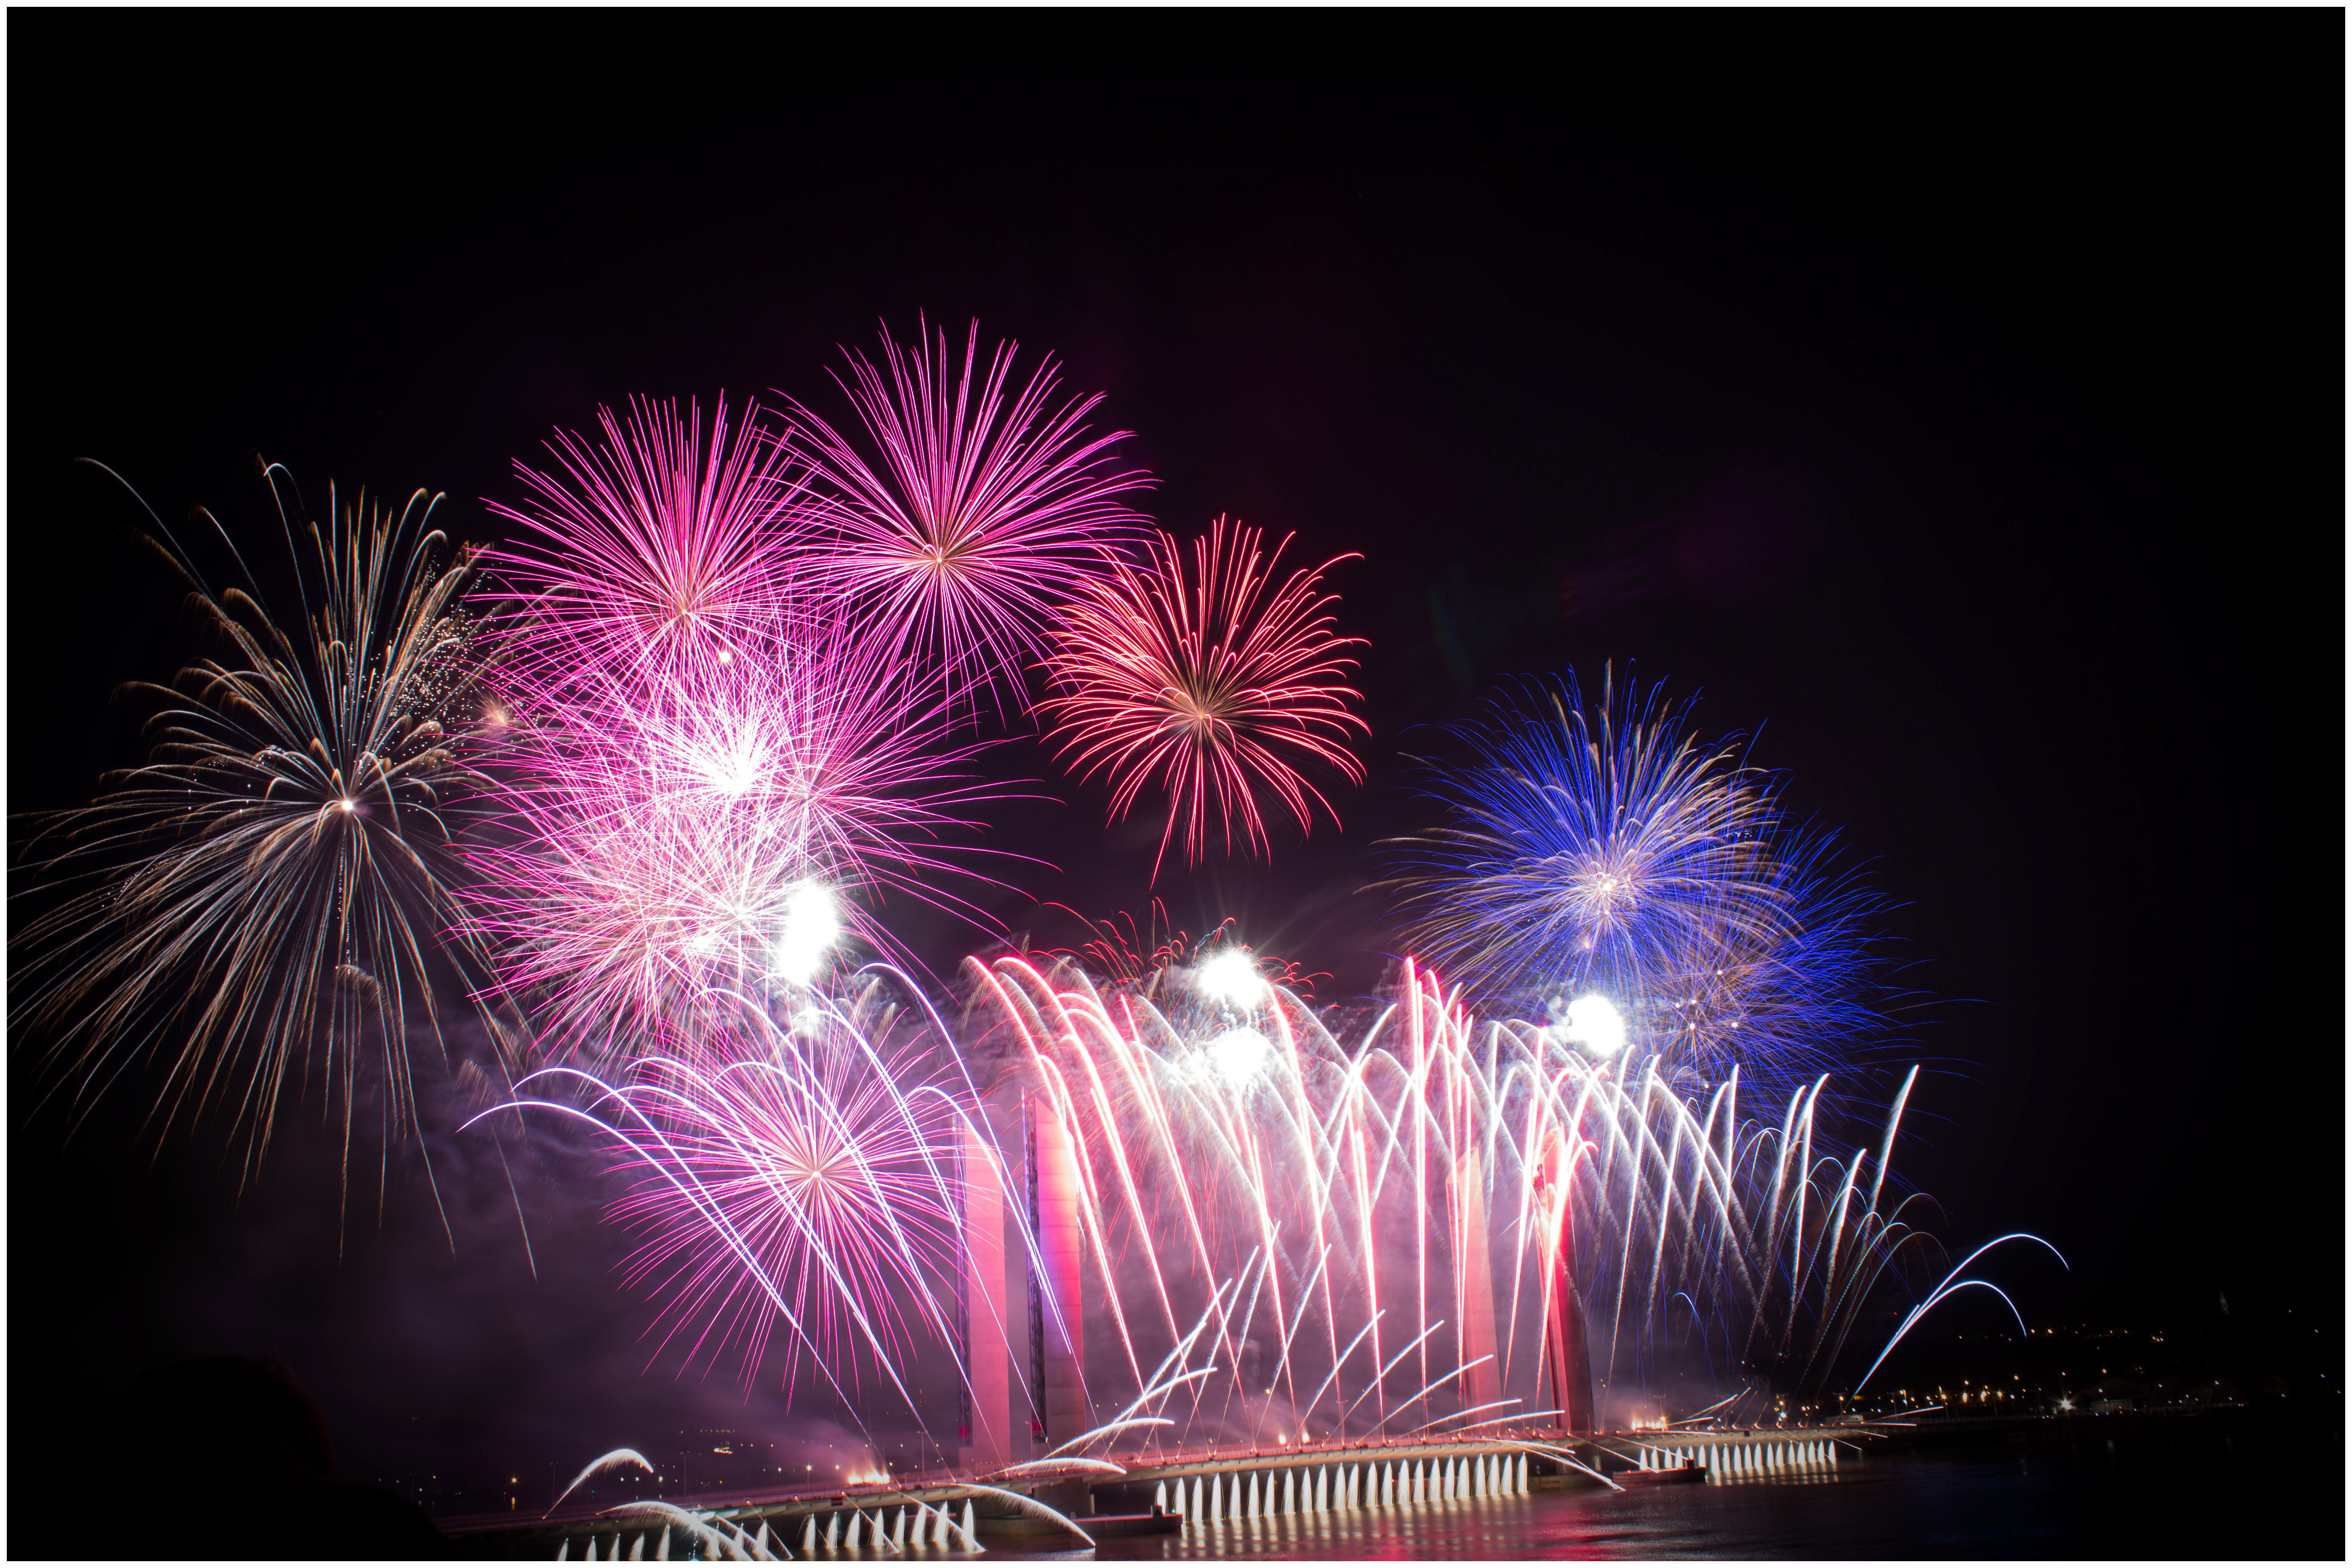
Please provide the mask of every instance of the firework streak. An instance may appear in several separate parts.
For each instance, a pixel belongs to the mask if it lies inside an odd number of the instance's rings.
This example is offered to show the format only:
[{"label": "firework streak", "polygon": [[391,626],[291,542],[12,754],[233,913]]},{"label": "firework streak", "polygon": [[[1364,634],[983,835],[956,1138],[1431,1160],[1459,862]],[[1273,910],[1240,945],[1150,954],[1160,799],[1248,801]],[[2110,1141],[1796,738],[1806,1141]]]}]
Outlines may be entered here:
[{"label": "firework streak", "polygon": [[[952,1027],[908,973],[884,901],[919,898],[990,924],[951,879],[980,874],[964,838],[1005,786],[976,774],[985,687],[1004,718],[1029,702],[1074,773],[1108,778],[1113,820],[1165,795],[1160,850],[1270,852],[1269,820],[1337,817],[1311,773],[1360,782],[1364,721],[1321,566],[1279,574],[1282,543],[1220,517],[1187,549],[1124,506],[1149,479],[1114,468],[1048,360],[1012,392],[1013,344],[960,361],[926,324],[842,382],[865,432],[855,441],[795,402],[791,425],[642,400],[552,442],[551,468],[520,468],[519,537],[479,560],[431,528],[432,500],[304,522],[282,469],[268,469],[299,603],[274,616],[255,577],[215,594],[159,522],[154,536],[223,648],[158,689],[151,758],[89,807],[40,821],[26,846],[45,876],[88,884],[25,927],[15,1009],[94,1089],[147,1049],[163,1061],[163,1124],[225,1101],[260,1157],[287,1084],[317,1068],[351,1132],[362,1062],[380,1062],[386,1145],[415,1122],[411,1038],[444,1045],[436,980],[471,994],[496,1045],[497,1113],[586,1123],[629,1182],[614,1216],[639,1235],[627,1278],[659,1299],[657,1347],[866,1413],[915,1413],[925,1358],[954,1368],[985,1468],[1013,1465],[1015,1394],[1054,1464],[1105,1441],[1347,1439],[1494,1427],[1591,1430],[1598,1395],[1698,1365],[1752,1392],[1819,1390],[1883,1313],[1895,1341],[1954,1290],[1993,1286],[1948,1270],[1888,1172],[1914,1079],[1859,1133],[1832,1104],[1829,1069],[1879,1023],[1874,899],[1780,811],[1776,783],[1651,689],[1531,684],[1459,732],[1471,761],[1429,773],[1447,822],[1390,847],[1413,941],[1461,989],[1409,960],[1381,1003],[1318,1013],[1225,925],[1200,942],[1099,926],[1079,959],[1001,947],[966,963]],[[478,563],[493,582],[482,618],[458,603]]]},{"label": "firework streak", "polygon": [[[916,1409],[898,1371],[921,1340],[955,1358],[971,1397],[1007,1354],[1048,1447],[1086,1435],[1110,1408],[1150,1426],[1122,1442],[1333,1440],[1496,1426],[1591,1429],[1594,1390],[1635,1388],[1673,1361],[1753,1388],[1817,1392],[1890,1293],[1923,1299],[1944,1258],[1888,1173],[1912,1080],[1874,1125],[1849,1132],[1816,1081],[1750,1115],[1738,1075],[1696,1086],[1657,1054],[1594,1057],[1549,1026],[1478,1022],[1434,976],[1409,969],[1395,998],[1341,1038],[1287,990],[1213,968],[1162,967],[1140,983],[1100,987],[1072,965],[1011,956],[970,967],[964,1025],[950,1032],[899,975],[868,971],[855,990],[772,1025],[749,1007],[732,1054],[648,1060],[626,1081],[518,1102],[597,1124],[636,1182],[619,1214],[645,1236],[632,1271],[663,1295],[665,1332],[701,1356],[740,1351],[747,1373],[775,1342],[788,1388],[822,1377],[853,1410]],[[1013,1279],[1034,1279],[1030,1355],[1013,1292],[965,1288],[1002,1247]]]},{"label": "firework streak", "polygon": [[478,853],[467,902],[474,923],[499,956],[499,982],[554,1045],[599,1058],[656,1048],[664,1034],[693,1034],[714,987],[810,982],[849,932],[887,952],[894,948],[872,905],[888,892],[961,907],[945,883],[964,863],[935,849],[941,834],[966,825],[961,812],[1003,791],[961,773],[976,747],[940,743],[943,696],[940,683],[855,637],[839,618],[813,615],[742,626],[740,650],[698,668],[650,677],[597,672],[515,698],[501,769],[520,831]]},{"label": "firework streak", "polygon": [[508,592],[501,659],[509,676],[543,696],[561,693],[573,679],[689,681],[760,646],[783,607],[792,546],[803,523],[802,469],[789,445],[763,430],[756,405],[731,427],[721,399],[706,445],[699,409],[644,400],[632,403],[625,418],[600,409],[601,446],[561,431],[549,445],[560,472],[551,474],[515,465],[527,494],[520,509],[490,500],[489,510],[521,525],[520,538],[486,559]]},{"label": "firework streak", "polygon": [[47,1034],[49,1051],[77,1064],[85,1091],[112,1080],[130,1056],[152,1051],[164,1066],[160,1126],[223,1103],[245,1135],[247,1173],[265,1152],[287,1087],[318,1074],[339,1110],[347,1167],[362,1064],[378,1067],[384,1136],[396,1136],[414,1117],[413,1037],[442,1042],[432,968],[480,976],[479,953],[463,939],[448,940],[457,835],[489,808],[494,793],[469,760],[480,728],[475,625],[457,603],[472,561],[430,524],[437,499],[418,490],[399,511],[329,501],[327,523],[304,522],[290,478],[275,465],[265,468],[288,552],[296,616],[279,619],[239,558],[240,584],[215,593],[159,521],[145,541],[179,573],[220,653],[188,664],[172,685],[130,688],[155,700],[147,764],[116,775],[92,805],[44,819],[26,847],[36,868],[65,883],[85,877],[96,884],[23,931],[15,1016]]},{"label": "firework streak", "polygon": [[1116,560],[1063,616],[1045,668],[1056,691],[1045,704],[1065,762],[1082,776],[1108,773],[1113,820],[1125,816],[1147,787],[1157,784],[1170,800],[1159,860],[1182,824],[1187,862],[1202,858],[1213,816],[1230,853],[1236,824],[1252,850],[1268,851],[1261,790],[1307,830],[1315,806],[1332,809],[1297,764],[1324,764],[1353,784],[1364,773],[1344,742],[1369,728],[1352,708],[1359,696],[1339,679],[1355,662],[1345,651],[1361,642],[1332,632],[1332,596],[1317,593],[1324,566],[1294,572],[1276,587],[1272,574],[1287,540],[1265,555],[1260,531],[1219,519],[1194,545],[1190,569],[1173,538],[1159,535],[1145,567]]},{"label": "firework streak", "polygon": [[1397,872],[1387,886],[1401,894],[1421,949],[1498,1011],[1540,1013],[1564,1026],[1579,996],[1596,993],[1614,998],[1635,1049],[1717,1078],[1738,1063],[1758,1086],[1790,1090],[1838,1065],[1841,1050],[1883,1027],[1874,923],[1885,907],[1857,878],[1829,870],[1832,839],[1791,826],[1778,805],[1776,778],[1742,763],[1736,738],[1706,743],[1693,729],[1689,704],[1671,704],[1611,675],[1599,705],[1587,709],[1572,678],[1527,685],[1497,700],[1487,721],[1456,730],[1473,752],[1467,765],[1428,764],[1429,792],[1449,811],[1450,824],[1388,845]]},{"label": "firework streak", "polygon": [[1052,613],[1143,533],[1146,521],[1117,499],[1149,486],[1149,475],[1105,468],[1107,451],[1129,433],[1091,436],[1083,422],[1100,395],[1054,405],[1058,371],[1048,358],[1008,405],[1004,395],[1017,345],[1000,343],[976,387],[978,322],[972,323],[958,374],[942,331],[932,353],[923,323],[908,351],[883,333],[883,369],[853,351],[850,380],[841,383],[871,442],[865,450],[806,406],[793,403],[814,479],[809,516],[823,542],[805,561],[812,578],[849,603],[863,624],[901,656],[939,661],[957,691],[980,684],[1019,693],[1021,662],[1039,646],[1042,628]]}]

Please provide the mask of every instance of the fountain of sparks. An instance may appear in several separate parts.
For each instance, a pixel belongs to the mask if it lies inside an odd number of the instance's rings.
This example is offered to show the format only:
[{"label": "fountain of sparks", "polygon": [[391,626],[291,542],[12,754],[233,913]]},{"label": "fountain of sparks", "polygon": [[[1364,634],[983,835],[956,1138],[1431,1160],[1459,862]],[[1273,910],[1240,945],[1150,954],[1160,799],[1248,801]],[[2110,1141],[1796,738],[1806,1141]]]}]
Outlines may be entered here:
[{"label": "fountain of sparks", "polygon": [[557,1068],[522,1106],[593,1121],[638,1180],[620,1211],[645,1237],[632,1271],[663,1296],[666,1330],[701,1354],[740,1349],[748,1375],[775,1351],[790,1394],[821,1383],[860,1425],[945,1424],[902,1373],[924,1349],[953,1368],[957,1442],[925,1473],[874,1478],[897,1507],[1039,1508],[1066,1520],[1090,1487],[1154,1485],[1169,1511],[1223,1519],[1342,1503],[1503,1494],[1515,1465],[1701,1463],[1721,1477],[1833,1463],[1822,1436],[1689,1431],[1619,1439],[1597,1430],[1607,1391],[1640,1388],[1695,1323],[1748,1394],[1821,1389],[1874,1300],[1907,1287],[1922,1310],[1963,1283],[1957,1270],[1923,1294],[1938,1253],[1888,1172],[1916,1071],[1863,1132],[1849,1131],[1823,1078],[1756,1113],[1734,1072],[1714,1083],[1626,1046],[1601,1002],[1552,1024],[1478,1021],[1435,976],[1409,966],[1388,1003],[1353,1016],[1317,1012],[1230,947],[1122,984],[1098,984],[1074,963],[1013,954],[967,965],[967,1005],[952,1027],[896,972],[869,968],[835,992],[737,999],[742,1024],[639,1062],[620,1085]]}]

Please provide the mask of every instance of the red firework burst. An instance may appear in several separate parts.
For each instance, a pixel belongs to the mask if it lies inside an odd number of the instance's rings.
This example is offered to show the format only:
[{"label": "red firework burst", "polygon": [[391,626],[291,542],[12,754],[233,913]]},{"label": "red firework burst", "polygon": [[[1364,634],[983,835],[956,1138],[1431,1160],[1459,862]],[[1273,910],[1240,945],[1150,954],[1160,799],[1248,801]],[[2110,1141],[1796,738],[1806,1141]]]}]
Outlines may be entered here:
[{"label": "red firework burst", "polygon": [[1171,806],[1153,877],[1181,820],[1188,863],[1202,858],[1213,809],[1230,853],[1236,823],[1253,852],[1268,850],[1261,791],[1308,830],[1315,804],[1337,820],[1336,812],[1296,764],[1325,763],[1355,784],[1363,768],[1344,744],[1350,732],[1370,732],[1351,705],[1361,699],[1340,677],[1357,662],[1343,651],[1363,640],[1333,635],[1332,595],[1318,593],[1323,573],[1345,555],[1273,584],[1273,567],[1290,540],[1264,553],[1261,531],[1219,518],[1194,545],[1190,570],[1172,537],[1160,533],[1140,567],[1115,558],[1059,619],[1045,667],[1055,690],[1042,706],[1055,720],[1053,738],[1066,763],[1086,777],[1106,771],[1112,785],[1111,818],[1120,819],[1155,781],[1167,791]]},{"label": "red firework burst", "polygon": [[884,332],[882,367],[851,351],[849,380],[841,382],[879,455],[873,461],[824,419],[795,403],[813,469],[816,517],[834,535],[827,548],[808,557],[803,569],[856,605],[860,617],[906,652],[938,656],[958,687],[1005,679],[1017,687],[1019,661],[1041,647],[1041,629],[1056,607],[1099,572],[1103,551],[1142,539],[1144,519],[1115,499],[1151,482],[1142,471],[1108,471],[1103,454],[1129,433],[1091,436],[1083,421],[1101,395],[1053,404],[1059,371],[1048,357],[1008,404],[1005,387],[1018,344],[1001,342],[975,386],[978,324],[973,322],[958,375],[943,331],[930,357],[922,323],[916,346],[903,350]]}]

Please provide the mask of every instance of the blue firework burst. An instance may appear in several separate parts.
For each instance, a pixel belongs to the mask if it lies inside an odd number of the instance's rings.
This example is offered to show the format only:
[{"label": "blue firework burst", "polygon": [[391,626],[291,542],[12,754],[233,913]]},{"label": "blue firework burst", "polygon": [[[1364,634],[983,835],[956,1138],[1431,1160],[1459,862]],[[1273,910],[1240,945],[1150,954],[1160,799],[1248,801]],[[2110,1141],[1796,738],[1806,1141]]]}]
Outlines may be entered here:
[{"label": "blue firework burst", "polygon": [[1588,704],[1571,675],[1507,688],[1484,721],[1454,729],[1471,754],[1466,763],[1425,763],[1425,792],[1446,809],[1444,824],[1389,845],[1417,952],[1489,1005],[1550,1018],[1565,1038],[1605,1053],[1624,1046],[1707,1077],[1741,1063],[1750,1079],[1788,1079],[1824,1070],[1879,1028],[1884,962],[1874,929],[1885,906],[1856,874],[1837,868],[1835,836],[1794,825],[1780,809],[1779,776],[1748,764],[1741,737],[1702,738],[1688,703],[1612,674],[1597,704]]}]

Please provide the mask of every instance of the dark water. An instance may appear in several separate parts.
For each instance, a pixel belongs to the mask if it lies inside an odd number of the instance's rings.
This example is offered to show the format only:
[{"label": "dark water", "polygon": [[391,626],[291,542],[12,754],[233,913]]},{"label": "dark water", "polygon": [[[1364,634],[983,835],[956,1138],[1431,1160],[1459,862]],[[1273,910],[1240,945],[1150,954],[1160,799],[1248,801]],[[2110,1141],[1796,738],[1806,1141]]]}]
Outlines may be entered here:
[{"label": "dark water", "polygon": [[1618,1494],[1596,1489],[1223,1523],[1170,1537],[1107,1540],[1094,1553],[991,1552],[990,1556],[1091,1556],[1100,1560],[1226,1558],[1315,1559],[1856,1558],[1939,1559],[2145,1558],[2343,1558],[2343,1451],[2339,1436],[2315,1444],[2259,1444],[2225,1436],[2108,1451],[2101,1439],[2060,1449],[2022,1450],[2004,1445],[1926,1455],[1882,1457],[1843,1467],[1832,1478],[1642,1489]]}]

